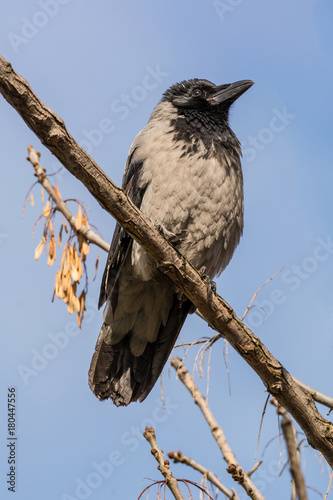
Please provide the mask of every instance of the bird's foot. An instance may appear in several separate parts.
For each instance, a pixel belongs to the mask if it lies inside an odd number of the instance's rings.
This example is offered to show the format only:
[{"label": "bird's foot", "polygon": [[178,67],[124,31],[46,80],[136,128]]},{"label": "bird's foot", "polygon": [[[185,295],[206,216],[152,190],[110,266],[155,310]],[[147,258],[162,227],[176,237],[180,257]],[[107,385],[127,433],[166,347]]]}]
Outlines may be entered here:
[{"label": "bird's foot", "polygon": [[212,280],[210,278],[206,273],[206,268],[203,266],[199,271],[199,273],[201,277],[205,282],[207,287],[207,295],[210,300],[212,296],[213,291],[215,294],[216,290],[216,283]]},{"label": "bird's foot", "polygon": [[184,237],[185,233],[186,235],[186,230],[182,230],[176,233],[173,232],[166,229],[163,225],[157,223],[156,227],[161,234],[166,238],[168,242],[174,245],[176,245],[180,243]]}]

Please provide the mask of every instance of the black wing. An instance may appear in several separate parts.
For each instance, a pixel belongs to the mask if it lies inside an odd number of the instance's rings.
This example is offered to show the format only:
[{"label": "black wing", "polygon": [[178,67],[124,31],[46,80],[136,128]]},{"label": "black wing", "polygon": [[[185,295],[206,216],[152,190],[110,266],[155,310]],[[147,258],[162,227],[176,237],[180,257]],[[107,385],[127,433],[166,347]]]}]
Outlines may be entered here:
[{"label": "black wing", "polygon": [[[109,297],[114,309],[117,304],[118,294],[117,289],[118,279],[126,258],[131,249],[133,240],[118,222],[117,222],[112,240],[102,280],[98,306],[100,308]],[[139,182],[143,166],[143,161],[136,161],[132,159],[137,148],[134,148],[129,157],[123,179],[122,187],[127,195],[139,209],[140,208],[147,185],[142,186]]]}]

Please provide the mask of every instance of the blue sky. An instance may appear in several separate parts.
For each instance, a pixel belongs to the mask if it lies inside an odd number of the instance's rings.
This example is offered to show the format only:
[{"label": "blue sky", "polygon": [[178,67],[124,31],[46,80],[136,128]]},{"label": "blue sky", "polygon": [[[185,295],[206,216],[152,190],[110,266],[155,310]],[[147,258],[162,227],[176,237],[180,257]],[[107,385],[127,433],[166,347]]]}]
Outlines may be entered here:
[{"label": "blue sky", "polygon": [[[333,11],[332,2],[304,0],[270,2],[266,0],[184,1],[122,1],[53,0],[29,1],[18,0],[1,4],[0,29],[1,51],[44,102],[63,118],[71,134],[80,142],[114,181],[120,184],[127,153],[134,136],[143,128],[162,93],[174,82],[193,77],[206,78],[218,84],[244,79],[254,79],[255,85],[237,101],[230,113],[230,124],[242,143],[245,190],[245,234],[229,267],[217,281],[218,291],[241,316],[257,288],[284,265],[283,271],[260,292],[246,322],[293,375],[321,391],[332,395],[333,260],[331,135],[333,58],[331,22]],[[145,402],[121,409],[95,399],[87,385],[87,372],[103,315],[96,307],[105,256],[102,252],[98,278],[92,282],[94,261],[99,251],[92,249],[88,271],[90,279],[88,313],[80,332],[62,302],[51,303],[56,264],[48,269],[44,255],[36,263],[32,255],[42,233],[39,227],[32,241],[32,227],[41,211],[38,186],[34,189],[35,207],[27,206],[23,222],[21,216],[25,195],[35,180],[31,166],[25,159],[29,143],[42,152],[41,163],[52,174],[60,165],[27,128],[15,111],[1,98],[0,103],[1,184],[0,189],[1,324],[0,401],[0,498],[12,498],[3,478],[8,473],[7,422],[7,387],[17,388],[17,500],[87,498],[94,500],[136,499],[150,478],[160,480],[155,462],[141,434],[145,425],[154,425],[159,443],[163,451],[180,450],[214,471],[229,488],[234,486],[201,414],[171,369],[165,368],[162,376],[166,409],[161,408],[159,383]],[[209,392],[209,402],[244,470],[253,467],[259,425],[267,393],[259,379],[239,356],[229,348],[230,397],[221,341],[212,352]],[[274,409],[268,405],[259,443],[258,459],[264,454],[264,463],[253,477],[267,499],[289,498],[289,468],[279,477],[286,456],[277,438],[265,450],[265,446],[278,432],[278,422]],[[97,226],[106,240],[110,240],[115,222],[66,170],[55,176],[63,198],[78,198],[90,205],[89,220]],[[309,447],[304,448],[305,482],[325,494],[329,475]],[[187,321],[181,336],[187,342],[213,334],[203,321],[193,315]],[[200,476],[184,466],[172,465],[175,476],[200,481]],[[197,350],[192,348],[185,363],[191,371]],[[195,373],[197,385],[205,392],[207,381]],[[22,376],[22,367],[28,367],[34,374]],[[319,498],[314,491],[309,490],[309,499]],[[56,340],[61,337],[64,343],[57,347]]]}]

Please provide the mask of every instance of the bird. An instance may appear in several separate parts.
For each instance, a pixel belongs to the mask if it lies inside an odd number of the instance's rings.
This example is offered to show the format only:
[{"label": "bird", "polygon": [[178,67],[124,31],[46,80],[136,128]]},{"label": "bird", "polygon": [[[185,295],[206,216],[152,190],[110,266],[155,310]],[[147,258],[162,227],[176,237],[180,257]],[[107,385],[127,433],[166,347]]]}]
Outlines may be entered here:
[{"label": "bird", "polygon": [[[241,145],[228,123],[230,106],[255,83],[248,79],[229,84],[216,85],[207,80],[195,78],[176,83],[166,90],[151,115],[147,125],[135,138],[129,151],[123,177],[122,188],[131,200],[191,264],[211,279],[220,274],[227,266],[240,240],[243,230],[243,178],[241,164]],[[116,406],[125,406],[135,401],[143,401],[153,388],[172,350],[187,315],[195,311],[194,305],[157,267],[140,245],[117,223],[114,232],[101,285],[99,308],[105,303],[103,322],[89,369],[89,385],[94,394],[101,400],[111,399]]]}]

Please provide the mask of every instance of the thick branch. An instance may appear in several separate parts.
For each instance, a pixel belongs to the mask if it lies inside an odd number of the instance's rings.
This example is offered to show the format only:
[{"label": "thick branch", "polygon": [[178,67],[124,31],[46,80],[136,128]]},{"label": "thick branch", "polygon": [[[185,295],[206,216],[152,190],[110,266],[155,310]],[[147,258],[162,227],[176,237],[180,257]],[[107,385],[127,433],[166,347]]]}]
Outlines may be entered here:
[{"label": "thick branch", "polygon": [[83,149],[79,146],[68,132],[62,120],[57,115],[38,99],[24,79],[14,72],[10,64],[0,55],[0,91],[8,102],[15,108],[23,119],[44,144],[75,177],[81,181],[104,208],[117,219],[133,238],[138,241],[155,262],[160,271],[167,275],[191,300],[210,324],[221,333],[260,377],[268,390],[295,419],[306,434],[309,444],[318,449],[333,467],[333,425],[321,416],[317,410],[310,394],[299,386],[281,364],[272,355],[260,341],[237,317],[232,309],[221,297],[214,293],[208,298],[207,287],[197,270],[186,261],[163,237],[155,227],[145,220],[143,215],[127,197],[122,190],[113,183]]},{"label": "thick branch", "polygon": [[171,360],[171,364],[175,369],[179,377],[182,382],[192,395],[195,402],[199,407],[210,428],[211,432],[221,451],[224,458],[228,465],[227,471],[232,475],[233,479],[239,483],[244,489],[249,497],[254,500],[265,500],[263,496],[253,483],[248,475],[243,470],[240,466],[236,458],[227,441],[223,431],[216,420],[206,401],[195,384],[193,378],[179,358],[174,358]]}]

